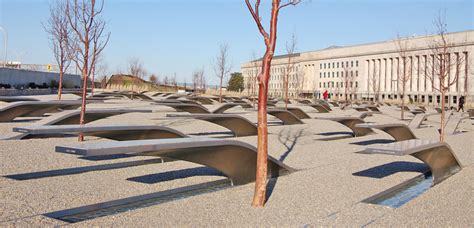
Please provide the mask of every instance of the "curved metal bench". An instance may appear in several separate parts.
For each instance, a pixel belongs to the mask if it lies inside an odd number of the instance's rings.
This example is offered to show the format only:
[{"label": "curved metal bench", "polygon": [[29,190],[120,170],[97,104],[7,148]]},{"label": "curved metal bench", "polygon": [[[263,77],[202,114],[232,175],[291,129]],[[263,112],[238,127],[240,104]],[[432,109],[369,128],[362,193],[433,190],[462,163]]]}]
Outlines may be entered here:
[{"label": "curved metal bench", "polygon": [[253,123],[247,119],[243,117],[238,115],[228,114],[186,114],[182,115],[178,114],[167,114],[166,117],[181,118],[191,118],[205,121],[213,123],[221,126],[231,130],[236,137],[249,136],[258,135],[257,126]]},{"label": "curved metal bench", "polygon": [[297,117],[300,119],[311,119],[311,117],[305,112],[299,108],[295,107],[287,107],[287,110],[292,113]]},{"label": "curved metal bench", "polygon": [[320,104],[310,104],[307,106],[309,106],[315,109],[320,113],[327,113],[330,111],[322,105]]},{"label": "curved metal bench", "polygon": [[172,103],[156,103],[154,104],[166,106],[173,108],[178,111],[182,111],[192,113],[210,114],[211,113],[218,114],[222,113],[227,110],[236,106],[238,106],[238,104],[230,103],[225,103],[220,106],[213,111],[208,110],[208,109],[201,105],[193,104]]},{"label": "curved metal bench", "polygon": [[52,137],[62,137],[66,135],[76,135],[81,133],[86,136],[92,136],[120,141],[133,140],[153,139],[174,138],[183,138],[188,136],[176,130],[164,126],[148,125],[138,125],[106,126],[68,125],[48,125],[44,126],[39,126],[17,127],[12,129],[15,132],[23,133],[20,136],[13,139],[51,138]]},{"label": "curved metal bench", "polygon": [[328,118],[318,117],[314,119],[327,120],[334,121],[344,125],[352,130],[354,138],[355,137],[363,136],[374,133],[374,131],[369,128],[361,128],[354,126],[357,124],[365,123],[366,122],[362,119],[358,117],[352,117],[348,116],[350,117],[338,117]]},{"label": "curved metal bench", "polygon": [[[56,152],[75,154],[86,156],[95,156],[104,155],[123,154],[143,156],[156,156],[191,162],[207,166],[218,170],[227,176],[236,185],[246,184],[255,181],[255,176],[257,153],[256,148],[246,143],[234,140],[227,140],[199,137],[192,138],[169,139],[149,140],[140,140],[116,142],[106,142],[73,146],[56,146]],[[275,177],[293,172],[296,170],[269,156],[268,159],[268,171],[269,177]]]},{"label": "curved metal bench", "polygon": [[41,116],[46,113],[55,111],[58,109],[65,108],[77,105],[80,105],[81,101],[75,100],[70,100],[68,101],[25,101],[15,102],[9,103],[1,108],[0,109],[0,122],[8,122],[18,117],[31,116]]},{"label": "curved metal bench", "polygon": [[422,161],[430,167],[433,177],[433,185],[436,185],[462,169],[461,165],[455,154],[447,143],[442,142],[416,139],[412,139],[388,144],[381,144],[364,149],[366,153],[377,154],[383,154],[399,156],[410,155]]},{"label": "curved metal bench", "polygon": [[271,115],[279,119],[283,122],[283,126],[284,125],[303,124],[303,122],[296,116],[291,112],[286,110],[280,109],[267,109],[267,114]]},{"label": "curved metal bench", "polygon": [[[80,114],[80,110],[66,110],[68,111],[63,111],[52,115],[41,120],[35,123],[35,125],[56,125],[75,124],[79,124]],[[89,123],[96,120],[113,116],[118,115],[135,112],[152,112],[152,110],[146,109],[87,109],[84,118],[84,123]]]},{"label": "curved metal bench", "polygon": [[15,96],[0,96],[0,102],[6,102],[6,103],[22,101],[39,101],[38,99],[29,97]]},{"label": "curved metal bench", "polygon": [[206,97],[189,97],[188,99],[200,102],[202,104],[212,105],[213,103],[214,102],[210,99]]},{"label": "curved metal bench", "polygon": [[395,140],[396,141],[400,141],[413,139],[417,139],[417,138],[407,125],[395,123],[391,124],[369,123],[362,123],[360,124],[356,124],[355,127],[359,128],[378,129],[383,131],[392,136]]}]

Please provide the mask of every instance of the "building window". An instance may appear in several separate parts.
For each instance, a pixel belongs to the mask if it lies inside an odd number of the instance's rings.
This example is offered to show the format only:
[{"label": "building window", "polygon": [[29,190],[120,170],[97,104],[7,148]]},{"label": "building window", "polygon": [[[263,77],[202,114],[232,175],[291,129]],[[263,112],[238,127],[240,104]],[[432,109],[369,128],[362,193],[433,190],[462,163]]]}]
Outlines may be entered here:
[{"label": "building window", "polygon": [[322,69],[322,63],[320,63],[320,69]]},{"label": "building window", "polygon": [[332,66],[333,69],[335,65],[335,64],[333,61]]},{"label": "building window", "polygon": [[355,85],[356,89],[358,86],[358,82],[356,80]]},{"label": "building window", "polygon": [[324,63],[324,69],[326,69],[326,63]]},{"label": "building window", "polygon": [[320,71],[320,78],[322,78],[322,73]]},{"label": "building window", "polygon": [[356,69],[355,73],[356,71],[356,78],[358,75],[358,71]]},{"label": "building window", "polygon": [[346,67],[349,67],[349,63],[350,62],[346,61]]},{"label": "building window", "polygon": [[339,72],[336,72],[336,77],[339,77]]},{"label": "building window", "polygon": [[337,62],[337,68],[339,68],[339,62]]},{"label": "building window", "polygon": [[351,61],[351,67],[353,67],[353,61]]},{"label": "building window", "polygon": [[319,86],[321,89],[321,82],[319,82]]},{"label": "building window", "polygon": [[356,67],[358,67],[358,61],[356,61]]},{"label": "building window", "polygon": [[332,76],[334,79],[334,72],[332,72]]}]

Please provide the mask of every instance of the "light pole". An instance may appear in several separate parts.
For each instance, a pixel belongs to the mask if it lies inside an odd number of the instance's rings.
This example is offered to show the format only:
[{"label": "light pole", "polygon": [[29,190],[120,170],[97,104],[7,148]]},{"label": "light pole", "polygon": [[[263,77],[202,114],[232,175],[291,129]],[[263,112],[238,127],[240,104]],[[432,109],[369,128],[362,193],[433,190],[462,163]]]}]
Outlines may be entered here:
[{"label": "light pole", "polygon": [[0,30],[3,32],[4,38],[4,53],[5,51],[4,56],[4,68],[6,67],[7,61],[7,42],[8,36],[6,30],[1,27],[0,26]]}]

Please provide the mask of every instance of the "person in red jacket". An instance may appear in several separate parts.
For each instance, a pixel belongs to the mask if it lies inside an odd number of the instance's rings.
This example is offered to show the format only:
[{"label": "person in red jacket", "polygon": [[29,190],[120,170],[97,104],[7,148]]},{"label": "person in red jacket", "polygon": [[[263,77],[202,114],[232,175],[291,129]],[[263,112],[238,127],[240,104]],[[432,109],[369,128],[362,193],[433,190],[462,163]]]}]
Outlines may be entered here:
[{"label": "person in red jacket", "polygon": [[323,94],[323,99],[327,101],[328,99],[329,94],[327,90],[325,90]]}]

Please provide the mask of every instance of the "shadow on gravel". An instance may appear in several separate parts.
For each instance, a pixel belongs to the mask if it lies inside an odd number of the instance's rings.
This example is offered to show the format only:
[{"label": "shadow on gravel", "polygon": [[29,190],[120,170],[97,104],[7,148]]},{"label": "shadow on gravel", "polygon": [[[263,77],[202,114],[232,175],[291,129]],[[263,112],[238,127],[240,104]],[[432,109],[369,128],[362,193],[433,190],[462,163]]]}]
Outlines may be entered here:
[{"label": "shadow on gravel", "polygon": [[400,172],[413,172],[424,173],[430,170],[428,166],[422,163],[408,162],[393,162],[389,163],[378,166],[373,167],[368,169],[353,173],[352,175],[357,176],[376,178],[380,179],[397,173]]},{"label": "shadow on gravel", "polygon": [[395,142],[395,140],[385,139],[372,139],[374,140],[370,140],[355,142],[349,144],[360,145],[365,146],[375,144],[385,144]]},{"label": "shadow on gravel", "polygon": [[167,181],[178,179],[182,179],[191,177],[202,176],[225,176],[224,174],[215,169],[208,167],[199,167],[195,168],[191,168],[173,171],[164,172],[160,173],[141,176],[129,178],[126,180],[137,182],[148,184],[154,184]]}]

